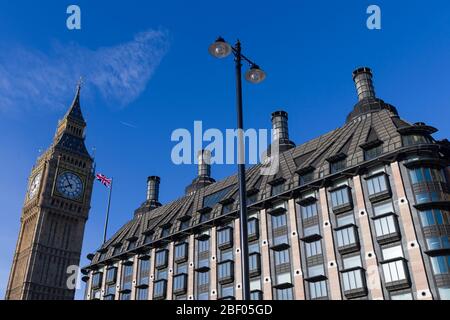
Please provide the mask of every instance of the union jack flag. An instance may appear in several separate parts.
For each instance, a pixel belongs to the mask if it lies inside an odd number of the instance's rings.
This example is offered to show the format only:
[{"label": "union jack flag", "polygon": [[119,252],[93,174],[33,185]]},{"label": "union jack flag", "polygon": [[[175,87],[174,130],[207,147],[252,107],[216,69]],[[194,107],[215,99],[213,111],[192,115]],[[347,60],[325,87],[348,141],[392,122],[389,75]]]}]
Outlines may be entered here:
[{"label": "union jack flag", "polygon": [[96,179],[99,181],[105,186],[109,188],[110,187],[112,183],[112,179],[110,178],[108,178],[104,175],[100,173],[99,173],[97,174],[96,175]]}]

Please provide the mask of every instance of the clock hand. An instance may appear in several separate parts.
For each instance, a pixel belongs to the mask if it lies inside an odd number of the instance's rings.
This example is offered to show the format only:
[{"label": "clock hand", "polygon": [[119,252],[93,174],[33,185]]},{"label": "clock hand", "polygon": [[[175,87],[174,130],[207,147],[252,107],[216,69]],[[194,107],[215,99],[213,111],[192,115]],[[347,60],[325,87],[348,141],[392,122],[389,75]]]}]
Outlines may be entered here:
[{"label": "clock hand", "polygon": [[72,186],[70,182],[71,181],[69,181],[67,176],[65,176],[67,182],[71,189],[72,187]]}]

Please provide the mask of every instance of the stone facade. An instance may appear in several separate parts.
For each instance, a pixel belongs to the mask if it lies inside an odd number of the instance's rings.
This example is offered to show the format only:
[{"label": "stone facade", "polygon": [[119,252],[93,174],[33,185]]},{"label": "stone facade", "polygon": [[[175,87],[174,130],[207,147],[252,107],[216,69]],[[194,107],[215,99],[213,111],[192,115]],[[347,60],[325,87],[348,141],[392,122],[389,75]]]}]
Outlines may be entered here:
[{"label": "stone facade", "polygon": [[[359,99],[342,127],[298,146],[291,142],[280,153],[280,171],[272,176],[261,175],[261,164],[247,169],[249,229],[249,251],[252,298],[256,300],[385,299],[408,299],[421,300],[450,298],[449,252],[450,217],[449,178],[450,143],[446,140],[437,141],[431,137],[436,129],[423,123],[410,124],[399,117],[396,108],[375,97],[370,68],[360,68],[353,73]],[[165,299],[169,300],[238,299],[242,298],[242,288],[238,209],[238,187],[236,175],[216,182],[208,176],[209,184],[190,188],[184,197],[165,205],[152,206],[146,201],[136,211],[133,219],[123,227],[95,253],[89,255],[91,262],[83,271],[86,284],[86,299]],[[272,115],[276,126],[285,125],[282,129],[284,140],[290,141],[287,131],[287,113],[278,111]],[[129,283],[123,269],[127,264],[135,267],[134,283]]]}]

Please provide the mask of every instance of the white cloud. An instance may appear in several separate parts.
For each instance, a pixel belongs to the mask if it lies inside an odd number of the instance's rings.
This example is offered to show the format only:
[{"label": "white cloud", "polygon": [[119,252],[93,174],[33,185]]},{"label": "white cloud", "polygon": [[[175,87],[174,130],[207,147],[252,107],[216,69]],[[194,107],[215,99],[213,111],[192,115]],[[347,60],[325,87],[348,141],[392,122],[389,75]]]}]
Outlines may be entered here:
[{"label": "white cloud", "polygon": [[85,88],[90,93],[98,92],[107,104],[114,106],[124,107],[138,97],[144,90],[168,49],[169,45],[168,33],[163,30],[148,30],[135,35],[132,41],[109,47],[101,47],[94,50],[72,43],[65,45],[60,43],[53,45],[49,52],[44,52],[19,46],[11,48],[3,45],[0,51],[0,111],[17,111],[25,109],[41,107],[55,109],[67,106],[67,101],[71,99],[78,79],[82,75]]}]

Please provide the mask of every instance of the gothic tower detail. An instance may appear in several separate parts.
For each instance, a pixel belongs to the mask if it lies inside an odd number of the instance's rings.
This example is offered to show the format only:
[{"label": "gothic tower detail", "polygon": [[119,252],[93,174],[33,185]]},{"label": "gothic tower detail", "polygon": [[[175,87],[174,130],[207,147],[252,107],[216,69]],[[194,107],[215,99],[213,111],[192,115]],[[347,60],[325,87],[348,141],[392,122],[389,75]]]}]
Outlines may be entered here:
[{"label": "gothic tower detail", "polygon": [[80,106],[80,85],[78,85],[75,97],[69,109],[63,118],[59,122],[52,144],[37,160],[29,175],[28,189],[26,194],[21,216],[21,225],[10,274],[5,298],[11,300],[49,300],[53,299],[64,300],[73,299],[75,292],[75,282],[74,271],[79,264],[85,225],[88,218],[94,177],[93,159],[87,150],[85,144],[85,132],[86,124]]}]

